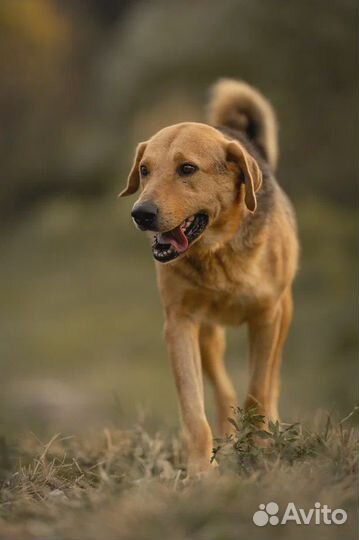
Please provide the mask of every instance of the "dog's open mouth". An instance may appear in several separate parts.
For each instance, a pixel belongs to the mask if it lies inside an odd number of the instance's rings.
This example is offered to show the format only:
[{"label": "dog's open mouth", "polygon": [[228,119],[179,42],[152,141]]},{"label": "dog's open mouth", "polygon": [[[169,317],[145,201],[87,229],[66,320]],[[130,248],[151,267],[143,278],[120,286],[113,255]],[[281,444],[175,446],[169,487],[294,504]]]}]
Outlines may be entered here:
[{"label": "dog's open mouth", "polygon": [[208,225],[208,215],[204,213],[199,213],[188,218],[177,227],[169,231],[157,233],[154,238],[154,242],[152,246],[153,255],[156,260],[163,263],[168,262],[176,258],[180,255],[186,252],[192,242],[200,236]]}]

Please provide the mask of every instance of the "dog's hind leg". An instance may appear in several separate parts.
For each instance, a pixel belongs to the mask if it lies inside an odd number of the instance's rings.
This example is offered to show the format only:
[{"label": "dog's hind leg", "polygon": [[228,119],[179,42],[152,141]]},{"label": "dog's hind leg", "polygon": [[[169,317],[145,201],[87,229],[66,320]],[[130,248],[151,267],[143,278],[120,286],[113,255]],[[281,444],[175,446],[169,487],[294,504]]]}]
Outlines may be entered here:
[{"label": "dog's hind leg", "polygon": [[250,377],[248,394],[244,405],[247,410],[254,408],[268,419],[271,413],[271,394],[270,390],[272,371],[272,367],[277,349],[277,345],[280,333],[282,314],[282,307],[279,303],[274,309],[257,313],[248,321],[249,331],[250,359],[249,358]]},{"label": "dog's hind leg", "polygon": [[202,324],[200,330],[200,347],[203,370],[213,385],[216,399],[217,406],[219,427],[221,435],[232,432],[231,426],[227,419],[231,414],[231,408],[237,404],[235,391],[226,369],[224,362],[225,342],[225,332],[223,328],[216,325]]},{"label": "dog's hind leg", "polygon": [[279,333],[275,350],[272,361],[269,388],[269,406],[268,415],[270,420],[274,421],[279,420],[278,406],[280,391],[280,371],[282,360],[282,355],[283,349],[288,333],[292,318],[293,306],[292,293],[289,288],[283,297],[282,302],[282,309]]}]

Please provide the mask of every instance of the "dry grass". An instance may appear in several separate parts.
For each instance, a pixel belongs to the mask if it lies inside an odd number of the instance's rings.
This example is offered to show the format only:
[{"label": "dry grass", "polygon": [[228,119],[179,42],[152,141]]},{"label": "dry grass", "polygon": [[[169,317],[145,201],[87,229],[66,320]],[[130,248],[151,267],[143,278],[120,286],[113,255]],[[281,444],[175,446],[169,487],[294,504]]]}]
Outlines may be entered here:
[{"label": "dry grass", "polygon": [[[23,441],[20,446],[11,448],[3,440],[1,445],[2,467],[0,534],[1,540],[116,540],[172,538],[198,540],[276,538],[296,539],[303,538],[303,528],[293,524],[277,527],[256,528],[252,522],[252,516],[260,503],[275,500],[282,509],[290,500],[304,508],[311,508],[317,500],[334,508],[344,508],[348,513],[348,522],[341,526],[310,525],[305,527],[306,535],[313,526],[312,538],[338,538],[342,540],[354,538],[355,516],[355,481],[358,439],[356,430],[350,426],[352,416],[335,423],[328,417],[308,430],[299,425],[270,424],[267,432],[260,434],[254,418],[237,410],[233,420],[237,427],[236,435],[216,442],[215,453],[219,466],[213,474],[201,479],[186,479],[182,445],[177,437],[158,433],[150,436],[141,424],[129,431],[106,430],[83,438],[54,436],[46,445],[32,436]],[[258,448],[254,442],[260,437],[270,442],[265,448]]]}]

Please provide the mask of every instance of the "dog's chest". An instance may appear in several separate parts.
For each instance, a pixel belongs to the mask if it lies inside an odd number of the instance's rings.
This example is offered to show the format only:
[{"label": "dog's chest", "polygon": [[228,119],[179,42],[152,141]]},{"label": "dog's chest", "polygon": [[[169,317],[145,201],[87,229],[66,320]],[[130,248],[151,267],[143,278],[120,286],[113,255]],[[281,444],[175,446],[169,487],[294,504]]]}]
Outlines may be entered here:
[{"label": "dog's chest", "polygon": [[231,264],[220,258],[214,258],[201,264],[196,261],[192,261],[182,266],[181,271],[182,276],[187,283],[188,287],[184,293],[184,301],[188,310],[192,313],[197,314],[202,319],[211,321],[226,325],[237,325],[246,320],[249,311],[261,303],[265,302],[272,292],[261,282],[259,268],[249,266],[245,267],[239,258],[233,258]]},{"label": "dog's chest", "polygon": [[193,312],[198,314],[200,319],[205,321],[218,323],[224,325],[238,325],[246,320],[250,303],[250,299],[244,295],[240,294],[236,295],[232,294],[218,293],[204,294],[200,291],[192,292]]}]

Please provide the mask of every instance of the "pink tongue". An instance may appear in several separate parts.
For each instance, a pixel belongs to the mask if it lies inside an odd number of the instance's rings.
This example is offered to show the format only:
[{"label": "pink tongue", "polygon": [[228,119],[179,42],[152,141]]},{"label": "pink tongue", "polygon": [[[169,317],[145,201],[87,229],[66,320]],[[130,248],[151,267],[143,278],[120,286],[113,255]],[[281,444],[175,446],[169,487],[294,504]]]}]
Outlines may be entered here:
[{"label": "pink tongue", "polygon": [[160,241],[164,243],[168,243],[172,245],[177,251],[177,252],[181,253],[187,250],[188,246],[188,240],[185,234],[179,226],[171,231],[166,233],[162,233],[160,236]]}]

